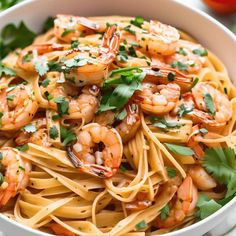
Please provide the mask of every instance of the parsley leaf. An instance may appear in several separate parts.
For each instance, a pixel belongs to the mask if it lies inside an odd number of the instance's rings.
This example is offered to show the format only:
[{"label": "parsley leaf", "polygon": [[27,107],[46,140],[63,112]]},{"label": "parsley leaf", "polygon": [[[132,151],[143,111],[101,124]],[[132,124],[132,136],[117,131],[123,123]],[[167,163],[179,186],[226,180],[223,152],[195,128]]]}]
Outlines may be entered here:
[{"label": "parsley leaf", "polygon": [[190,156],[194,154],[194,152],[191,148],[178,145],[165,143],[165,144],[169,150],[176,154],[178,154],[186,156]]},{"label": "parsley leaf", "polygon": [[136,16],[138,17],[135,17],[135,19],[130,21],[130,23],[140,28],[141,28],[143,23],[144,23],[144,18],[140,16]]},{"label": "parsley leaf", "polygon": [[128,58],[125,46],[124,45],[120,45],[119,50],[119,52],[117,56],[117,59],[122,62],[126,62],[128,59]]},{"label": "parsley leaf", "polygon": [[54,125],[51,127],[50,126],[49,133],[50,138],[55,140],[58,136],[59,134],[57,127]]},{"label": "parsley leaf", "polygon": [[165,204],[165,208],[164,206],[161,210],[160,216],[161,220],[165,220],[169,215],[169,211],[170,209],[168,203],[166,206]]},{"label": "parsley leaf", "polygon": [[40,76],[43,76],[47,71],[48,73],[49,69],[46,58],[44,57],[38,57],[37,60],[36,60],[34,65],[36,72],[38,72]]},{"label": "parsley leaf", "polygon": [[197,76],[196,79],[195,77],[189,89],[190,92],[193,88],[194,88],[197,83],[198,83],[199,79]]},{"label": "parsley leaf", "polygon": [[137,33],[135,31],[131,29],[131,25],[126,25],[128,26],[124,27],[124,30],[129,33],[133,34]]},{"label": "parsley leaf", "polygon": [[136,230],[140,230],[146,228],[147,226],[146,222],[143,220],[141,221],[137,224],[135,226]]},{"label": "parsley leaf", "polygon": [[16,148],[17,150],[22,151],[27,151],[29,148],[28,144],[24,144],[26,145],[18,146]]},{"label": "parsley leaf", "polygon": [[206,107],[208,111],[211,115],[215,115],[216,111],[212,96],[208,93],[206,93],[202,96],[204,96],[204,100],[206,104]]},{"label": "parsley leaf", "polygon": [[208,55],[208,51],[206,49],[198,48],[199,49],[194,49],[192,52],[197,55],[202,56],[207,56]]},{"label": "parsley leaf", "polygon": [[55,99],[54,100],[56,104],[57,102],[57,111],[59,115],[68,114],[69,114],[68,112],[69,106],[69,102],[65,100],[65,98],[61,96],[60,96]]},{"label": "parsley leaf", "polygon": [[213,175],[213,176],[218,182],[227,186],[227,189],[226,198],[236,193],[236,180],[235,159],[235,153],[233,149],[229,148],[209,148],[205,151],[205,155],[203,161],[203,165],[209,173]]},{"label": "parsley leaf", "polygon": [[197,216],[201,219],[203,219],[207,217],[215,212],[221,208],[222,206],[214,200],[213,199],[209,199],[206,195],[202,194],[201,194],[198,199],[197,206],[199,209],[197,213]]},{"label": "parsley leaf", "polygon": [[0,77],[4,75],[9,76],[7,75],[11,76],[15,76],[16,74],[14,70],[4,65],[0,62]]},{"label": "parsley leaf", "polygon": [[179,106],[178,112],[177,110],[177,115],[180,117],[182,117],[187,114],[193,111],[193,108],[185,106],[186,105],[182,104]]},{"label": "parsley leaf", "polygon": [[74,33],[75,31],[75,29],[65,29],[63,33],[62,32],[61,37],[64,37],[70,33]]},{"label": "parsley leaf", "polygon": [[6,98],[7,98],[8,101],[13,101],[14,99],[14,94],[8,94]]},{"label": "parsley leaf", "polygon": [[180,47],[178,51],[176,52],[178,53],[185,56],[188,55],[186,51],[185,51],[183,47]]},{"label": "parsley leaf", "polygon": [[177,173],[175,169],[168,167],[167,168],[167,173],[170,178],[172,178],[176,177],[176,173]]},{"label": "parsley leaf", "polygon": [[175,73],[171,72],[169,72],[167,76],[168,81],[174,81],[175,77]]},{"label": "parsley leaf", "polygon": [[173,68],[177,68],[181,71],[187,71],[188,69],[188,65],[182,62],[178,61],[174,61],[171,63],[171,67]]},{"label": "parsley leaf", "polygon": [[41,85],[45,88],[50,84],[50,80],[51,79],[47,78],[43,80]]},{"label": "parsley leaf", "polygon": [[32,133],[36,132],[37,129],[36,126],[31,123],[30,123],[24,127],[23,130],[24,131],[28,133]]},{"label": "parsley leaf", "polygon": [[127,113],[125,109],[124,110],[119,113],[119,114],[114,117],[119,121],[123,120],[127,115]]}]

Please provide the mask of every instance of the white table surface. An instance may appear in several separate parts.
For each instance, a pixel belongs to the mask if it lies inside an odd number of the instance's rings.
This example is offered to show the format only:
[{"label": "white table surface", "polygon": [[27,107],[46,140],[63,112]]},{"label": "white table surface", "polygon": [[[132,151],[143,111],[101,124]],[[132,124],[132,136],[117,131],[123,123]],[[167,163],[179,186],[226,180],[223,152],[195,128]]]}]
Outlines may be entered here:
[{"label": "white table surface", "polygon": [[[236,208],[232,210],[232,211],[229,215],[222,223],[206,234],[203,236],[236,236]],[[217,19],[228,27],[234,23],[236,23],[236,14],[232,15],[228,17],[222,17],[216,14],[215,14],[206,7],[201,1],[202,0],[176,0],[190,6],[195,7],[204,11],[211,15]],[[0,236],[2,235],[0,231]],[[227,232],[230,231],[229,233]],[[235,229],[234,227],[235,225]]]},{"label": "white table surface", "polygon": [[[212,230],[208,233],[203,236],[236,236],[236,226],[234,229],[234,227],[236,224],[236,208],[234,209],[232,209],[232,211],[226,219],[219,225]],[[178,1],[197,8],[202,10],[206,12],[211,15],[222,23],[229,27],[234,23],[236,23],[236,14],[234,14],[228,17],[223,17],[216,14],[215,14],[211,11],[203,4],[201,0],[176,0]]]}]

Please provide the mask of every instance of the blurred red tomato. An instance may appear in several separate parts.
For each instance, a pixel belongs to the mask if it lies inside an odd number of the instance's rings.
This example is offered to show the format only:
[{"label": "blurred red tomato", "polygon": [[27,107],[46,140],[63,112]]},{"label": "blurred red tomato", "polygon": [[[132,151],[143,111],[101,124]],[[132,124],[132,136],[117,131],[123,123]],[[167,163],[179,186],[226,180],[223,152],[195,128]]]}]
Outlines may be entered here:
[{"label": "blurred red tomato", "polygon": [[236,12],[236,0],[203,0],[206,4],[207,5],[212,9],[217,12],[221,14],[225,14],[232,13]]}]

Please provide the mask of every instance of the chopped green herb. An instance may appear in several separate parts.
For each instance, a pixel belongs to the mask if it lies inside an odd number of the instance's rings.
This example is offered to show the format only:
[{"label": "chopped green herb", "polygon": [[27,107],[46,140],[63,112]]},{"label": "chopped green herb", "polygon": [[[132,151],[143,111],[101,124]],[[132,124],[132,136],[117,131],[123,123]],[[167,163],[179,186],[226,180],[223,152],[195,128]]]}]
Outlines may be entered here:
[{"label": "chopped green herb", "polygon": [[177,115],[180,117],[182,117],[187,114],[193,111],[193,108],[185,106],[186,105],[182,104],[179,106],[178,112],[177,110]]},{"label": "chopped green herb", "polygon": [[23,129],[23,131],[24,131],[28,133],[33,133],[37,131],[37,129],[35,125],[31,123],[27,124]]},{"label": "chopped green herb", "polygon": [[202,56],[207,56],[208,55],[208,51],[205,49],[200,48],[198,49],[194,49],[192,52],[197,55]]},{"label": "chopped green herb", "polygon": [[186,51],[185,51],[183,47],[180,47],[178,51],[176,52],[178,53],[185,56],[188,55]]},{"label": "chopped green herb", "polygon": [[199,79],[197,76],[196,79],[195,77],[189,89],[190,92],[193,88],[194,88],[197,83],[198,83]]},{"label": "chopped green herb", "polygon": [[178,61],[174,61],[171,63],[171,66],[172,68],[176,68],[180,70],[181,71],[187,71],[188,69],[188,65],[182,62]]},{"label": "chopped green herb", "polygon": [[28,53],[24,56],[23,56],[22,60],[22,64],[24,64],[28,62],[31,62],[33,60],[33,56],[32,53]]},{"label": "chopped green herb", "polygon": [[120,170],[123,172],[125,172],[127,170],[125,166],[121,164],[120,166]]},{"label": "chopped green herb", "polygon": [[69,106],[69,102],[65,100],[65,98],[61,96],[60,96],[55,99],[54,100],[56,104],[57,102],[57,111],[59,115],[69,114],[68,112]]},{"label": "chopped green herb", "polygon": [[199,131],[204,135],[206,135],[208,132],[208,130],[204,128],[201,128]]},{"label": "chopped green herb", "polygon": [[132,46],[130,47],[129,48],[129,55],[133,57],[137,57],[137,55],[133,46]]},{"label": "chopped green herb", "polygon": [[221,205],[214,200],[213,199],[209,199],[206,195],[202,194],[201,193],[198,199],[197,206],[199,209],[197,213],[197,215],[200,219],[204,219],[218,210],[222,207]]},{"label": "chopped green herb", "polygon": [[176,177],[177,173],[175,169],[168,167],[167,168],[167,173],[170,178],[172,178]]},{"label": "chopped green herb", "polygon": [[178,145],[165,143],[165,144],[169,150],[176,154],[178,154],[186,156],[190,156],[194,155],[194,151],[191,148]]},{"label": "chopped green herb", "polygon": [[57,115],[53,115],[52,118],[53,121],[60,119],[60,118],[59,114],[55,114]]},{"label": "chopped green herb", "polygon": [[4,112],[0,112],[0,120],[2,118],[4,114],[2,113]]},{"label": "chopped green herb", "polygon": [[4,181],[4,178],[2,173],[0,171],[0,187]]},{"label": "chopped green herb", "polygon": [[48,101],[52,100],[53,99],[53,95],[48,93],[48,92],[47,90],[44,94]]},{"label": "chopped green herb", "polygon": [[127,113],[125,109],[119,113],[115,118],[120,121],[124,119],[127,115]]},{"label": "chopped green herb", "polygon": [[0,62],[0,77],[4,75],[9,76],[15,76],[16,74],[14,70],[4,65]]},{"label": "chopped green herb", "polygon": [[3,155],[0,151],[0,162],[3,158]]},{"label": "chopped green herb", "polygon": [[63,145],[65,146],[70,145],[71,142],[77,139],[75,134],[71,131],[62,126],[60,128],[61,140]]},{"label": "chopped green herb", "polygon": [[170,81],[174,81],[175,77],[175,73],[171,72],[169,72],[167,76],[169,82]]},{"label": "chopped green herb", "polygon": [[236,176],[235,163],[236,165],[235,153],[233,149],[229,148],[209,148],[205,150],[205,155],[203,159],[203,165],[208,172],[213,175],[214,178],[221,184],[227,185],[227,189],[226,198],[236,193]]},{"label": "chopped green herb", "polygon": [[65,37],[67,35],[71,33],[74,33],[75,31],[75,29],[65,29],[63,33],[62,32],[61,37]]},{"label": "chopped green herb", "polygon": [[47,71],[48,73],[49,69],[46,58],[44,57],[38,57],[35,61],[34,67],[36,71],[37,72],[38,72],[40,76],[43,76]]},{"label": "chopped green herb", "polygon": [[78,47],[80,43],[78,40],[74,40],[76,41],[72,41],[71,44],[71,49],[73,49],[78,48]]},{"label": "chopped green herb", "polygon": [[23,171],[25,171],[25,168],[23,166],[19,166],[19,169]]},{"label": "chopped green herb", "polygon": [[132,34],[135,34],[136,32],[135,31],[131,29],[131,25],[126,25],[128,26],[124,27],[124,29],[127,33],[128,32]]},{"label": "chopped green herb", "polygon": [[58,138],[59,133],[57,128],[54,124],[51,128],[50,126],[49,133],[50,138],[56,140],[54,139]]},{"label": "chopped green herb", "polygon": [[14,94],[8,94],[6,98],[7,98],[8,101],[13,101],[14,99]]},{"label": "chopped green herb", "polygon": [[128,59],[128,57],[125,46],[124,45],[120,45],[119,50],[119,52],[117,56],[117,59],[122,62],[126,62]]},{"label": "chopped green herb", "polygon": [[160,216],[161,220],[165,220],[169,215],[169,211],[170,209],[168,203],[166,206],[165,204],[165,208],[164,206],[161,210]]},{"label": "chopped green herb", "polygon": [[50,83],[50,79],[48,78],[47,78],[42,81],[42,85],[45,89]]},{"label": "chopped green herb", "polygon": [[20,151],[27,151],[29,148],[28,144],[24,144],[26,145],[18,146],[15,148],[18,149]]},{"label": "chopped green herb", "polygon": [[224,93],[227,94],[228,94],[227,88],[224,87]]},{"label": "chopped green herb", "polygon": [[141,221],[137,224],[135,226],[136,230],[140,230],[146,228],[147,226],[146,222],[143,220]]},{"label": "chopped green herb", "polygon": [[135,19],[130,21],[130,23],[140,28],[141,28],[143,23],[144,23],[144,18],[140,16],[136,16],[138,17],[135,17]]},{"label": "chopped green herb", "polygon": [[214,116],[216,112],[215,106],[213,100],[212,96],[208,93],[204,93],[206,94],[203,94],[205,103],[206,105],[206,107],[209,113]]}]

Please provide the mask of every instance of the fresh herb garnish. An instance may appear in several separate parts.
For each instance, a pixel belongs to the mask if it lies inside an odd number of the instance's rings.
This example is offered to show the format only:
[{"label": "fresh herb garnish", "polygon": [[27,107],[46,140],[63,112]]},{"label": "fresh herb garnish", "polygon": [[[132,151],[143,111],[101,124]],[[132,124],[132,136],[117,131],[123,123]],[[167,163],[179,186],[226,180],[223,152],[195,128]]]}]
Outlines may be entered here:
[{"label": "fresh herb garnish", "polygon": [[187,55],[187,53],[183,47],[180,47],[178,51],[176,52],[178,53],[185,56]]},{"label": "fresh herb garnish", "polygon": [[174,81],[175,77],[175,73],[173,72],[169,72],[167,76],[168,81]]},{"label": "fresh herb garnish", "polygon": [[167,166],[167,171],[168,177],[172,178],[176,177],[177,173],[175,169],[168,167]]},{"label": "fresh herb garnish", "polygon": [[71,49],[73,49],[78,48],[78,47],[80,43],[78,40],[74,40],[76,41],[72,41],[71,44]]},{"label": "fresh herb garnish", "polygon": [[120,112],[120,113],[115,116],[116,120],[120,121],[124,119],[127,115],[127,113],[125,109],[124,110]]},{"label": "fresh herb garnish", "polygon": [[170,209],[168,203],[166,206],[165,204],[165,208],[164,206],[161,210],[160,216],[161,220],[165,220],[169,215],[169,211]]},{"label": "fresh herb garnish", "polygon": [[69,106],[69,102],[65,100],[65,98],[61,96],[60,96],[55,99],[54,100],[55,103],[57,103],[57,111],[59,115],[69,114],[68,112]]},{"label": "fresh herb garnish", "polygon": [[19,170],[24,171],[25,171],[25,168],[23,166],[19,166]]},{"label": "fresh herb garnish", "polygon": [[196,79],[195,77],[189,89],[190,92],[193,88],[194,88],[197,83],[198,83],[199,79],[197,76]]},{"label": "fresh herb garnish", "polygon": [[182,117],[187,114],[193,111],[193,108],[185,106],[186,105],[182,104],[179,106],[178,112],[177,110],[177,115],[180,117]]},{"label": "fresh herb garnish", "polygon": [[75,31],[75,29],[65,29],[63,33],[62,32],[61,37],[65,37],[67,35],[71,33],[74,33]]},{"label": "fresh herb garnish", "polygon": [[125,46],[124,45],[120,45],[119,50],[119,52],[117,56],[117,59],[122,62],[126,62],[128,59],[128,57]]},{"label": "fresh herb garnish", "polygon": [[140,230],[146,228],[147,226],[146,222],[143,220],[141,221],[137,224],[135,226],[136,230]]},{"label": "fresh herb garnish", "polygon": [[0,5],[0,10],[3,10],[8,8],[12,6],[13,6],[23,0],[1,0]]},{"label": "fresh herb garnish", "polygon": [[61,140],[63,145],[65,146],[69,145],[72,141],[76,140],[76,135],[71,131],[62,126],[60,128]]},{"label": "fresh herb garnish", "polygon": [[165,143],[165,144],[169,150],[176,154],[178,154],[186,156],[190,156],[194,155],[194,151],[191,148],[178,145]]},{"label": "fresh herb garnish", "polygon": [[178,61],[174,61],[171,63],[171,66],[172,68],[176,68],[180,70],[181,71],[187,71],[188,69],[188,65],[182,62]]},{"label": "fresh herb garnish", "polygon": [[50,80],[51,79],[47,78],[43,80],[41,85],[45,88],[50,84]]},{"label": "fresh herb garnish", "polygon": [[44,94],[48,101],[52,100],[53,99],[53,95],[51,93],[50,95],[48,91],[45,91]]},{"label": "fresh herb garnish", "polygon": [[198,48],[199,49],[194,49],[192,52],[197,55],[202,56],[207,56],[208,55],[208,51],[206,49]]},{"label": "fresh herb garnish", "polygon": [[131,29],[131,25],[126,25],[128,26],[124,27],[124,29],[127,33],[128,32],[132,34],[135,34],[136,32],[135,31]]},{"label": "fresh herb garnish", "polygon": [[37,129],[35,125],[31,123],[27,124],[24,128],[23,126],[23,131],[27,132],[28,133],[33,133],[37,131]]},{"label": "fresh herb garnish", "polygon": [[46,32],[54,26],[54,22],[55,18],[50,16],[50,17],[47,18],[43,25],[42,29],[42,33],[45,33]]},{"label": "fresh herb garnish", "polygon": [[24,144],[26,145],[18,146],[16,148],[17,150],[22,151],[27,151],[29,148],[28,144]]},{"label": "fresh herb garnish", "polygon": [[141,28],[143,23],[144,23],[144,18],[140,16],[136,16],[138,17],[135,17],[135,19],[131,20],[130,23],[140,28]]},{"label": "fresh herb garnish", "polygon": [[0,62],[0,77],[4,76],[2,75],[11,76],[15,76],[16,74],[14,70],[4,65]]},{"label": "fresh herb garnish", "polygon": [[6,98],[7,98],[8,101],[13,101],[14,99],[14,94],[8,94]]},{"label": "fresh herb garnish", "polygon": [[151,116],[149,119],[153,126],[161,129],[166,132],[170,131],[168,130],[171,129],[180,128],[182,125],[172,121],[171,122],[167,121],[163,116],[162,118]]},{"label": "fresh herb garnish", "polygon": [[56,140],[54,139],[58,138],[59,133],[57,128],[54,124],[51,128],[50,126],[49,133],[49,135],[51,139]]},{"label": "fresh herb garnish", "polygon": [[49,69],[46,57],[39,57],[35,60],[34,67],[36,71],[37,72],[38,72],[40,76],[43,76],[47,71],[48,73]]},{"label": "fresh herb garnish", "polygon": [[4,114],[2,113],[4,112],[0,112],[0,120],[2,118]]},{"label": "fresh herb garnish", "polygon": [[235,153],[233,149],[229,148],[209,148],[205,150],[205,155],[203,159],[203,165],[208,172],[213,175],[214,178],[221,184],[227,185],[227,189],[226,198],[236,193],[236,180],[235,159]]},{"label": "fresh herb garnish", "polygon": [[214,116],[216,112],[215,106],[213,100],[212,96],[208,93],[204,93],[203,96],[204,96],[204,100],[206,105],[207,110],[210,114]]}]

